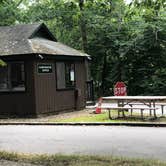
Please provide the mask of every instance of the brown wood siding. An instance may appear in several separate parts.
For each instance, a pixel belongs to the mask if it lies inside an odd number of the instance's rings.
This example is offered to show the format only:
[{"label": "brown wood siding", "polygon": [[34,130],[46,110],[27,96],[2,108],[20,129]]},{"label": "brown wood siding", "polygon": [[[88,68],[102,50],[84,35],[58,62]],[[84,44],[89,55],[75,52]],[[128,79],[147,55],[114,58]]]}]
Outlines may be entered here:
[{"label": "brown wood siding", "polygon": [[[56,88],[55,83],[55,66],[53,62],[51,61],[38,61],[36,62],[35,63],[35,73],[34,71],[35,77],[35,89],[36,103],[36,107],[37,113],[47,113],[57,111],[55,110],[56,106],[55,93]],[[51,64],[53,69],[52,73],[38,73],[37,65],[39,64]]]},{"label": "brown wood siding", "polygon": [[57,104],[57,108],[58,112],[65,110],[74,110],[75,108],[75,101],[74,90],[65,90],[63,91],[57,91],[56,94]]},{"label": "brown wood siding", "polygon": [[80,109],[85,107],[86,103],[86,74],[85,65],[84,61],[80,62],[77,62],[76,65],[76,87],[78,90],[78,97],[77,106],[78,108],[76,109]]},{"label": "brown wood siding", "polygon": [[0,92],[0,114],[3,115],[16,115],[20,116],[35,115],[35,101],[34,92],[33,75],[33,62],[31,61],[26,61],[25,64],[25,69],[26,79],[25,77],[26,85],[26,91],[24,92]]},{"label": "brown wood siding", "polygon": [[[56,87],[56,75],[55,68],[56,62],[52,60],[48,61],[44,61],[44,63],[41,59],[41,61],[36,61],[35,64],[35,73],[34,71],[35,77],[35,87],[36,105],[36,109],[38,114],[43,113],[49,113],[54,112],[58,113],[65,110],[74,110],[76,105],[78,110],[79,109],[85,107],[85,86],[86,88],[85,66],[84,62],[77,62],[75,63],[76,77],[76,88],[79,89],[80,95],[79,93],[78,100],[75,99],[75,91],[74,89],[66,90],[57,90]],[[45,73],[39,74],[37,71],[37,65],[42,63],[44,64],[52,64],[53,68],[53,69],[52,73],[44,74]]]},{"label": "brown wood siding", "polygon": [[[26,81],[26,92],[15,92],[11,93],[1,92],[0,95],[0,114],[11,115],[17,115],[21,116],[34,115],[44,113],[48,113],[55,112],[60,113],[61,111],[68,110],[80,109],[85,107],[85,102],[86,94],[85,96],[86,80],[86,76],[85,65],[84,61],[79,61],[75,62],[76,89],[78,89],[79,94],[76,100],[75,93],[75,89],[71,90],[56,90],[56,85],[55,60],[43,60],[39,61],[30,60],[26,59],[25,63]],[[46,74],[39,74],[37,71],[37,63],[43,63],[45,64],[52,64],[52,69],[53,69],[52,73]],[[24,57],[21,58],[24,59]]]}]

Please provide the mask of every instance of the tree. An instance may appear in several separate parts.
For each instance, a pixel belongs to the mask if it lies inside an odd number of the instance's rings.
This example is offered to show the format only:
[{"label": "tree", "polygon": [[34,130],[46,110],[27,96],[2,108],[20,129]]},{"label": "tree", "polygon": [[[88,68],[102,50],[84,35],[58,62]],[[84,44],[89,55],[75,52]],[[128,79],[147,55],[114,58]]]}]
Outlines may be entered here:
[{"label": "tree", "polygon": [[1,0],[0,3],[0,17],[1,23],[0,21],[0,26],[6,25],[10,25],[15,24],[19,16],[19,8],[18,8],[19,6],[22,2],[22,0]]},{"label": "tree", "polygon": [[[128,72],[128,85],[130,93],[137,95],[141,94],[152,95],[164,95],[166,91],[165,90],[164,80],[161,78],[160,73],[163,77],[165,69],[164,65],[166,61],[165,58],[165,40],[166,36],[165,29],[165,19],[164,6],[163,1],[134,1],[130,9],[130,14],[131,12],[132,16],[128,17],[132,20],[137,16],[137,20],[139,16],[139,21],[137,25],[138,27],[134,27],[136,33],[138,28],[140,28],[139,33],[133,35],[136,37],[133,37],[134,41],[129,53],[128,58],[130,60],[131,68]],[[134,12],[134,17],[133,14]]]},{"label": "tree", "polygon": [[47,24],[49,28],[58,40],[70,46],[88,52],[92,57],[92,63],[91,68],[92,74],[95,84],[96,96],[113,94],[113,85],[118,81],[124,81],[128,87],[128,95],[138,95],[142,94],[151,95],[165,95],[166,84],[165,79],[166,72],[165,68],[166,60],[166,23],[165,0],[134,0],[128,5],[123,2],[123,0],[53,0],[35,0],[31,1],[27,0],[2,0],[0,7],[0,17],[1,21],[0,25],[9,25],[19,23],[24,23],[43,22]]}]

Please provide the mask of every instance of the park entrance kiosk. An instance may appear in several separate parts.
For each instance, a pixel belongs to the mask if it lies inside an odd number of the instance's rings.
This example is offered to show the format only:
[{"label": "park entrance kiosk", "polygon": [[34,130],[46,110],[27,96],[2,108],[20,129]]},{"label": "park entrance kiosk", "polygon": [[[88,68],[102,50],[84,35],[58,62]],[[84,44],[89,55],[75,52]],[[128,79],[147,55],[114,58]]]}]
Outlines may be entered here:
[{"label": "park entrance kiosk", "polygon": [[22,116],[55,113],[60,113],[64,111],[78,110],[84,108],[86,104],[87,88],[86,82],[89,81],[88,67],[89,55],[69,47],[57,41],[57,40],[48,29],[45,24],[25,24],[27,25],[5,26],[0,27],[0,59],[6,63],[5,67],[0,66],[0,115],[15,115]]}]

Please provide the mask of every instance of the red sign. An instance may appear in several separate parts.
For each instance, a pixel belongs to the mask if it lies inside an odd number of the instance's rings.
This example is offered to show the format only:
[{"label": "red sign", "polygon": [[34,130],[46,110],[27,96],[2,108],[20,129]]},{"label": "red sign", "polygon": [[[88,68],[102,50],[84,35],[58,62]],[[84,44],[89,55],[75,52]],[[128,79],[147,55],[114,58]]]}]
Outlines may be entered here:
[{"label": "red sign", "polygon": [[126,96],[127,94],[127,90],[126,85],[122,82],[117,82],[114,87],[114,95],[117,96]]}]

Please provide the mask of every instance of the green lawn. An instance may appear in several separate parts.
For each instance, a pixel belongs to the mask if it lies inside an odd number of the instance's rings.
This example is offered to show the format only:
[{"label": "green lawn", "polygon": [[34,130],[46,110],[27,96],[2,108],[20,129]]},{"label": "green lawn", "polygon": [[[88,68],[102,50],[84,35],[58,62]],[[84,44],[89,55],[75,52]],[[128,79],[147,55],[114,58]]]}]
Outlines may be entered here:
[{"label": "green lawn", "polygon": [[110,120],[108,114],[107,110],[106,112],[99,114],[90,113],[86,115],[79,116],[72,118],[68,118],[54,119],[50,119],[49,122],[136,122],[134,121],[141,122],[166,122],[166,118],[165,117],[161,118],[153,119],[154,118],[149,118],[146,114],[144,119],[141,119],[141,117],[139,113],[134,113],[132,117],[131,118],[130,113],[126,112],[125,113],[126,117],[124,118],[117,118],[117,113],[116,111],[112,111],[111,116],[115,119]]},{"label": "green lawn", "polygon": [[104,113],[100,114],[90,114],[86,116],[85,115],[83,116],[73,117],[75,118],[60,119],[59,120],[57,119],[53,120],[55,119],[51,119],[50,121],[59,122],[110,122],[109,117],[108,119],[108,114]]},{"label": "green lawn", "polygon": [[99,156],[90,156],[70,155],[32,155],[18,154],[14,153],[0,152],[0,162],[1,164],[1,160],[13,161],[21,165],[23,165],[23,163],[26,163],[45,166],[166,166],[166,163],[159,161],[155,160],[135,159],[121,158],[109,156],[103,156],[105,157]]}]

